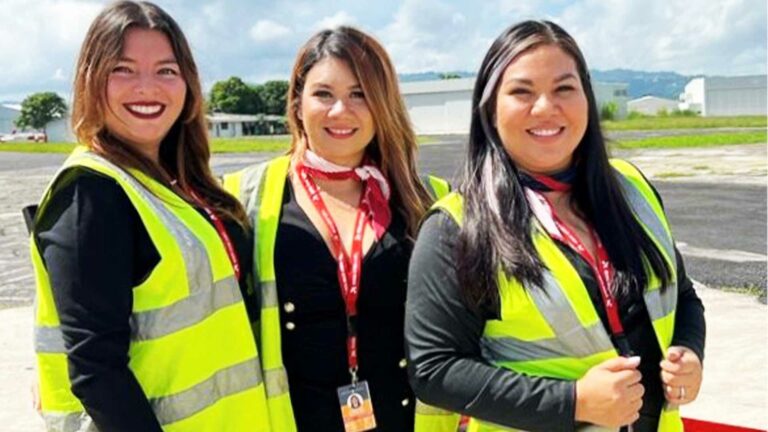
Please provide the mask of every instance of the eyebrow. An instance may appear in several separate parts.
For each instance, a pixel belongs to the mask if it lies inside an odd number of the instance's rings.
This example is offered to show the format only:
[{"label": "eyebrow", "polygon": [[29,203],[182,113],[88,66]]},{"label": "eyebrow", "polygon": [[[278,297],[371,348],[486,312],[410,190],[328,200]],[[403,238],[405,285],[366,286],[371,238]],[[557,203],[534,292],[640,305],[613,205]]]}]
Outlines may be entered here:
[{"label": "eyebrow", "polygon": [[[573,78],[574,80],[578,78],[572,73],[568,72],[568,73],[563,74],[556,78],[553,82],[557,83]],[[529,86],[533,86],[533,81],[529,79],[521,78],[513,78],[507,81],[516,82],[522,84],[528,85]]]},{"label": "eyebrow", "polygon": [[[333,86],[330,85],[325,83],[316,83],[312,85],[312,87],[317,88],[319,88],[333,90]],[[362,89],[362,88],[360,84],[356,84],[354,85],[353,85],[348,88],[349,90]]]},{"label": "eyebrow", "polygon": [[[159,61],[155,63],[156,65],[169,64],[178,64],[177,60],[173,58],[168,58]],[[126,57],[120,57],[117,62],[121,62],[136,63],[136,60]]]}]

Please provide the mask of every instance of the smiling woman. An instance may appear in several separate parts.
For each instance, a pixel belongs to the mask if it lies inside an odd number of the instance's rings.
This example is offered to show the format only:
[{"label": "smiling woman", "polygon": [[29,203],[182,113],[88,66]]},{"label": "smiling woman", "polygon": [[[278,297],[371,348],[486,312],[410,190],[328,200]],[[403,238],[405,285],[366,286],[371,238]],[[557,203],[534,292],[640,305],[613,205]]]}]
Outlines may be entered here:
[{"label": "smiling woman", "polygon": [[183,108],[188,86],[180,74],[180,67],[176,59],[168,37],[160,31],[137,28],[130,28],[125,33],[122,55],[110,73],[107,86],[107,109],[105,123],[108,130],[125,143],[129,143],[146,157],[154,162],[159,164],[159,151],[161,142],[179,116]]},{"label": "smiling woman", "polygon": [[[432,409],[428,426],[418,426],[419,408],[408,385],[402,338],[407,267],[413,238],[421,216],[433,200],[426,188],[447,193],[448,183],[433,177],[423,185],[416,173],[416,139],[410,127],[392,63],[381,45],[369,35],[348,26],[316,33],[299,50],[290,81],[287,112],[292,136],[290,154],[224,177],[226,186],[243,201],[258,237],[254,257],[258,266],[262,303],[261,350],[266,380],[268,401],[273,431],[336,432],[344,430],[394,432],[427,432],[455,432],[456,424],[435,428],[435,421],[444,418]],[[358,400],[350,409],[347,400]]]},{"label": "smiling woman", "polygon": [[678,405],[695,401],[701,384],[705,327],[703,309],[676,249],[660,197],[638,169],[623,160],[609,160],[586,62],[574,39],[558,25],[548,21],[525,21],[507,28],[493,43],[480,67],[474,90],[469,143],[460,189],[437,202],[422,224],[410,266],[405,328],[412,384],[417,395],[427,402],[472,417],[467,430],[489,432],[519,430],[541,431],[602,430],[606,431],[671,432],[683,430]]},{"label": "smiling woman", "polygon": [[252,244],[243,207],[220,187],[209,171],[209,153],[199,76],[185,37],[173,19],[155,4],[122,0],[107,7],[96,18],[87,33],[77,65],[72,121],[80,146],[69,157],[45,193],[36,216],[31,248],[37,286],[35,348],[37,352],[41,411],[49,431],[269,431],[266,397],[251,325],[258,313],[250,287]]}]

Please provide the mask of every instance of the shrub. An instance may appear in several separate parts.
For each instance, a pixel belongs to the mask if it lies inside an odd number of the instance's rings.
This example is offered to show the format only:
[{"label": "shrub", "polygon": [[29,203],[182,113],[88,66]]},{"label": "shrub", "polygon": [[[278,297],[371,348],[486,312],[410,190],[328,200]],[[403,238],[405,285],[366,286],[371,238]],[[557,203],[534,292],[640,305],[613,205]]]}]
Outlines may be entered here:
[{"label": "shrub", "polygon": [[600,120],[614,120],[618,111],[618,105],[614,102],[608,102],[601,105],[600,111]]}]

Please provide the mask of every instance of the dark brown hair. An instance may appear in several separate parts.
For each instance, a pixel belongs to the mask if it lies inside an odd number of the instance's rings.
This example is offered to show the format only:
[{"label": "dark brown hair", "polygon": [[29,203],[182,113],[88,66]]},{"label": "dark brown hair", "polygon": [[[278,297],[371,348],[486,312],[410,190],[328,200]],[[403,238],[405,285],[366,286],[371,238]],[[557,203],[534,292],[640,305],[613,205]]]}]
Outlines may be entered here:
[{"label": "dark brown hair", "polygon": [[417,175],[416,168],[417,143],[404,103],[400,95],[396,73],[387,53],[375,39],[359,30],[351,27],[342,26],[334,29],[321,31],[310,38],[300,49],[291,75],[287,100],[287,118],[292,137],[291,154],[301,156],[305,150],[304,127],[299,116],[301,97],[307,75],[314,65],[326,58],[331,57],[344,61],[352,70],[361,86],[375,125],[375,136],[365,151],[386,175],[393,187],[393,197],[400,212],[406,220],[410,234],[415,236],[420,221],[432,199]]},{"label": "dark brown hair", "polygon": [[[79,55],[75,74],[72,115],[72,127],[80,143],[121,167],[137,169],[169,187],[171,182],[166,173],[177,180],[180,194],[187,200],[192,200],[186,191],[193,190],[220,214],[247,226],[247,217],[240,203],[233,197],[224,191],[211,173],[209,165],[210,153],[204,106],[204,100],[197,68],[187,41],[177,23],[161,8],[149,2],[119,1],[105,8],[94,20],[87,33]],[[118,62],[122,52],[126,31],[134,28],[160,31],[167,36],[187,87],[184,105],[179,117],[161,142],[159,153],[159,166],[131,146],[123,142],[108,130],[105,125],[106,112],[109,108],[106,99],[106,90],[110,72]]]}]

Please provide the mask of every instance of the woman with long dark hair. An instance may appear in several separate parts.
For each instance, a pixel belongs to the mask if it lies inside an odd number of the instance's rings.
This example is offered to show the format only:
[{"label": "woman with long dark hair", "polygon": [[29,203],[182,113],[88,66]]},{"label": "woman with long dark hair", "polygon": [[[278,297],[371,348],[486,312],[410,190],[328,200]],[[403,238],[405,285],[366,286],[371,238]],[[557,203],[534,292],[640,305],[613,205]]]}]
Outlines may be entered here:
[{"label": "woman with long dark hair", "polygon": [[702,307],[674,244],[659,196],[639,171],[626,161],[609,159],[586,63],[575,41],[560,27],[548,21],[526,21],[508,28],[492,44],[479,70],[473,98],[469,146],[459,191],[438,201],[423,223],[411,262],[406,317],[406,336],[411,384],[424,402],[471,416],[469,431],[512,430],[544,431],[631,427],[636,431],[682,431],[678,406],[695,400],[701,383],[705,327]]},{"label": "woman with long dark hair", "polygon": [[[293,143],[288,154],[224,177],[225,187],[242,200],[256,233],[257,286],[261,295],[260,345],[273,431],[339,432],[344,430],[413,431],[415,414],[421,411],[408,384],[404,356],[403,330],[407,267],[418,223],[435,198],[448,192],[448,183],[430,176],[423,184],[416,172],[416,140],[399,90],[395,70],[384,48],[372,37],[350,26],[317,32],[300,49],[291,75],[286,111]],[[434,425],[441,417],[434,408],[420,431],[438,432]]]},{"label": "woman with long dark hair", "polygon": [[81,49],[75,75],[72,126],[80,144],[58,172],[45,193],[36,216],[31,249],[37,285],[35,339],[40,390],[40,409],[48,430],[60,432],[77,431],[261,431],[269,429],[266,395],[251,325],[259,309],[246,308],[251,272],[252,245],[248,221],[242,206],[221,188],[209,169],[209,150],[199,75],[188,44],[178,24],[162,9],[149,2],[120,1],[107,6],[92,22]]}]

